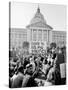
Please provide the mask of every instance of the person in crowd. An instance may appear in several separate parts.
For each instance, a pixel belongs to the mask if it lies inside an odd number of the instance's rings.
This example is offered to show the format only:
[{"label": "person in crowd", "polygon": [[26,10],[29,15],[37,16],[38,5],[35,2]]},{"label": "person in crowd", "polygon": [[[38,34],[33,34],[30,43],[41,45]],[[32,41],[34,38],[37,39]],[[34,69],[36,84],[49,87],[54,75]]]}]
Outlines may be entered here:
[{"label": "person in crowd", "polygon": [[24,60],[24,64],[23,65],[25,70],[27,64],[29,64],[30,63],[29,58],[28,60],[25,56]]},{"label": "person in crowd", "polygon": [[25,77],[24,78],[22,83],[22,87],[33,87],[37,86],[37,84],[35,80],[34,81],[35,77],[35,73],[34,73],[32,64],[28,64],[26,67]]},{"label": "person in crowd", "polygon": [[62,52],[60,48],[58,51],[56,63],[56,69],[57,67],[60,71],[60,64],[63,63],[64,63],[64,54],[63,56]]},{"label": "person in crowd", "polygon": [[56,69],[54,65],[49,71],[47,75],[47,81],[51,83],[53,84],[51,85],[60,85],[61,83],[61,78],[59,70],[57,68]]},{"label": "person in crowd", "polygon": [[[57,55],[57,59],[55,63],[56,63],[56,68],[60,71],[61,75],[60,73],[61,77],[61,83],[62,85],[66,83],[66,72],[65,71],[67,70],[63,71],[63,73],[61,72],[62,66],[61,68],[62,63],[64,65],[65,63],[65,59],[64,61],[65,57],[64,59],[64,54],[63,54],[61,49],[59,48],[58,54]],[[64,77],[63,75],[64,72]],[[66,66],[64,66],[64,67],[65,67]]]},{"label": "person in crowd", "polygon": [[35,69],[35,66],[34,57],[32,58],[30,58],[30,64],[32,65],[33,71],[34,73]]},{"label": "person in crowd", "polygon": [[23,66],[22,66],[18,68],[18,74],[16,75],[15,73],[12,78],[12,80],[13,78],[12,83],[11,87],[14,88],[18,88],[22,87],[22,82],[24,77],[24,73]]}]

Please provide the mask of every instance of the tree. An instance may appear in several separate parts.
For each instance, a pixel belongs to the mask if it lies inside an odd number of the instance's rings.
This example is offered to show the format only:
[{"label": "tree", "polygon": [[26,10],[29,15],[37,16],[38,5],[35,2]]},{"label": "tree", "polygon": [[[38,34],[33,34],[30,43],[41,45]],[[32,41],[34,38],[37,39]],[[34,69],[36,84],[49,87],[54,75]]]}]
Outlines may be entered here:
[{"label": "tree", "polygon": [[23,41],[23,54],[25,55],[29,54],[29,42],[25,41],[24,43]]},{"label": "tree", "polygon": [[57,43],[53,42],[50,44],[50,48],[54,48],[52,47],[56,48],[56,44]]},{"label": "tree", "polygon": [[24,43],[23,41],[23,48],[29,48],[29,42],[25,41]]}]

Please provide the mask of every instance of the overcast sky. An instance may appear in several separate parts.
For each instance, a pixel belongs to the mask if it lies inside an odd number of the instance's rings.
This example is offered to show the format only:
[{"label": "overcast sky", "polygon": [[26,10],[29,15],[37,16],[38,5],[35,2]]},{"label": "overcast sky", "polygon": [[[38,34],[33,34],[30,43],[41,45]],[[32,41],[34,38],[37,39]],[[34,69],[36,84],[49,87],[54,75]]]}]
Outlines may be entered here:
[{"label": "overcast sky", "polygon": [[[30,3],[16,2],[11,2],[11,27],[14,28],[26,28],[26,27],[30,22],[31,20],[34,16],[36,12],[38,7],[38,3]],[[40,10],[44,17],[48,25],[52,26],[54,30],[66,30],[66,6],[62,5],[47,4],[39,4]]]}]

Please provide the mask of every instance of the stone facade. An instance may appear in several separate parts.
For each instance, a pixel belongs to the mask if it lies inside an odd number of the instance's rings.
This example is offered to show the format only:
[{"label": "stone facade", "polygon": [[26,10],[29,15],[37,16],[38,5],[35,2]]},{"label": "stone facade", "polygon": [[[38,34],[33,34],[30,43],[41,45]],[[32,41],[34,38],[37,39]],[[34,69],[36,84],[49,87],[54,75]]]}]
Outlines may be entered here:
[{"label": "stone facade", "polygon": [[11,28],[9,32],[10,34],[10,49],[15,48],[21,48],[23,44],[24,41],[27,41],[27,30],[22,28]]},{"label": "stone facade", "polygon": [[47,45],[48,44],[52,42],[52,30],[53,28],[45,22],[47,21],[45,20],[43,15],[41,14],[39,6],[35,15],[32,19],[29,25],[27,26],[26,26],[28,34],[27,38],[28,36],[28,41],[30,44],[30,51],[33,50],[35,50],[36,52],[36,50],[39,46],[45,49],[46,49]]},{"label": "stone facade", "polygon": [[57,46],[61,47],[66,46],[66,31],[52,31],[52,41],[56,43],[57,45]]},{"label": "stone facade", "polygon": [[15,48],[22,47],[24,41],[25,43],[25,41],[29,42],[29,50],[31,53],[34,49],[35,52],[38,47],[42,47],[42,48],[46,49],[47,45],[48,47],[51,42],[54,42],[58,45],[56,46],[61,46],[66,45],[66,31],[54,31],[52,27],[46,23],[46,19],[45,21],[44,17],[40,11],[40,10],[39,6],[38,8],[35,15],[34,16],[31,21],[29,25],[27,25],[25,29],[21,28],[11,28],[9,32],[10,34],[10,48],[14,48],[13,47]]}]

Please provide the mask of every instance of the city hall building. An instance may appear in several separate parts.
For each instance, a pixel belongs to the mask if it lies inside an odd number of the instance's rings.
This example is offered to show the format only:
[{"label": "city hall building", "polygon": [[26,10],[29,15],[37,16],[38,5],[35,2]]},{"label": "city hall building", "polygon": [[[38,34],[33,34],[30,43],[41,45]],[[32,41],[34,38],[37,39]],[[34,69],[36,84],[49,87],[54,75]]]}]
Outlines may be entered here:
[{"label": "city hall building", "polygon": [[58,45],[56,46],[61,46],[66,45],[66,31],[57,31],[53,30],[53,28],[49,25],[47,23],[44,17],[41,12],[39,7],[38,7],[36,12],[34,16],[30,22],[29,26],[28,24],[25,29],[19,28],[11,28],[10,31],[10,48],[14,48],[12,47],[16,48],[21,47],[23,46],[23,42],[28,42],[29,44],[29,52],[36,52],[39,47],[44,48],[42,49],[46,49],[46,47],[50,45],[51,42],[54,42]]},{"label": "city hall building", "polygon": [[52,30],[53,28],[49,25],[47,24],[45,19],[41,12],[40,13],[40,9],[38,6],[38,8],[35,15],[34,16],[31,21],[29,25],[27,27],[26,25],[28,36],[27,35],[28,39],[28,40],[30,44],[30,52],[32,49],[32,52],[36,51],[38,47],[42,47],[42,48],[46,49],[47,45],[48,44],[52,42]]}]

